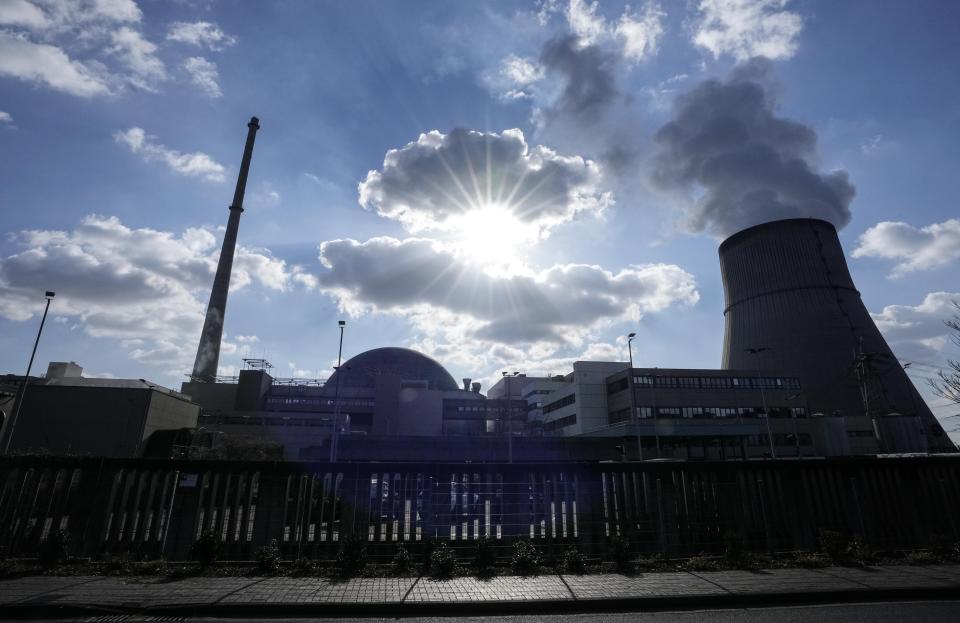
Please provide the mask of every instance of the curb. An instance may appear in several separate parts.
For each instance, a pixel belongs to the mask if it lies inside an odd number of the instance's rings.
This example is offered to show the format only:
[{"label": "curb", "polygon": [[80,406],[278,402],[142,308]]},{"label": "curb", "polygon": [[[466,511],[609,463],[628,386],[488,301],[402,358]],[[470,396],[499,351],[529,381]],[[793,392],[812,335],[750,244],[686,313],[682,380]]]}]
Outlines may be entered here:
[{"label": "curb", "polygon": [[378,616],[403,617],[440,615],[453,616],[545,614],[713,609],[830,604],[834,603],[939,600],[957,600],[960,596],[957,586],[932,588],[868,589],[809,592],[788,592],[742,595],[732,594],[580,599],[560,600],[423,602],[337,603],[300,603],[188,604],[172,606],[109,605],[89,604],[9,604],[0,609],[0,619],[42,619],[97,615],[198,616],[233,618],[276,617],[307,615],[314,617]]}]

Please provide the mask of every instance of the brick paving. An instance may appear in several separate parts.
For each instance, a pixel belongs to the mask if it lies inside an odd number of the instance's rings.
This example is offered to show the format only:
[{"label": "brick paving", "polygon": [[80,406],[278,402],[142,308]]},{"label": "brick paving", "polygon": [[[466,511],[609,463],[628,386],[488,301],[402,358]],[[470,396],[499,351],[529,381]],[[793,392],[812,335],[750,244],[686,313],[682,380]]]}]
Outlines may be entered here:
[{"label": "brick paving", "polygon": [[628,577],[616,574],[594,575],[543,575],[535,577],[496,577],[488,580],[466,577],[442,581],[425,578],[367,578],[336,581],[321,578],[255,577],[231,578],[196,577],[173,580],[162,578],[81,577],[29,577],[0,581],[0,605],[39,606],[59,605],[137,609],[201,606],[286,605],[336,604],[340,605],[421,604],[562,601],[608,599],[699,598],[785,594],[852,592],[879,593],[893,589],[936,589],[960,591],[960,565],[910,566],[740,571],[646,573]]}]

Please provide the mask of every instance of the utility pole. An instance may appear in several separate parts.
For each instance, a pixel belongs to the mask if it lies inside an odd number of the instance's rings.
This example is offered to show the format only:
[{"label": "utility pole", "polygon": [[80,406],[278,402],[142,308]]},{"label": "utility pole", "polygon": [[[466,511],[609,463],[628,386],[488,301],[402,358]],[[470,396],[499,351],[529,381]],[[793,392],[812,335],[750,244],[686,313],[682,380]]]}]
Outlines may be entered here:
[{"label": "utility pole", "polygon": [[501,375],[505,378],[507,397],[507,419],[508,453],[508,463],[513,464],[512,439],[512,401],[510,387],[510,379],[515,376],[519,375],[519,371],[515,371],[511,374],[505,371]]},{"label": "utility pole", "polygon": [[343,338],[346,321],[339,319],[338,324],[340,331],[337,368],[336,371],[337,381],[335,393],[335,399],[333,421],[333,428],[331,437],[330,452],[330,463],[336,462],[337,458],[339,435],[340,392],[342,380],[341,366]]},{"label": "utility pole", "polygon": [[770,418],[765,397],[764,383],[761,374],[760,354],[771,349],[769,347],[761,346],[763,347],[747,348],[743,350],[748,353],[757,357],[756,361],[757,379],[761,394],[763,412],[765,420],[768,436],[768,440],[772,458],[777,458],[776,455],[772,432],[770,424]]},{"label": "utility pole", "polygon": [[[632,346],[632,341],[636,336],[636,332],[630,332],[627,336],[629,362],[628,377],[628,388],[630,392],[630,406],[633,417],[632,417],[635,427],[636,438],[638,450],[638,456],[640,461],[644,460],[641,430],[640,429],[640,419],[637,411],[633,371]],[[624,447],[624,457],[626,454]]]},{"label": "utility pole", "polygon": [[55,296],[55,292],[46,290],[45,294],[46,300],[46,304],[37,335],[29,361],[26,374],[20,386],[16,397],[14,409],[7,429],[6,439],[4,445],[4,453],[9,453],[9,449],[13,438],[14,431],[25,396],[30,375],[36,352],[51,302]]}]

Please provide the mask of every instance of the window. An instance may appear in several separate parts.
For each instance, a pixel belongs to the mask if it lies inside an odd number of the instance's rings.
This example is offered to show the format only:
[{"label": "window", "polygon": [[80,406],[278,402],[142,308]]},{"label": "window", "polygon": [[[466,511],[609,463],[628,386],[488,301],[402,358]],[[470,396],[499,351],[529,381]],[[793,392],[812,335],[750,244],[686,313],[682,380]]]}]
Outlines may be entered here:
[{"label": "window", "polygon": [[607,393],[612,394],[628,389],[628,379],[625,377],[607,385]]},{"label": "window", "polygon": [[653,376],[634,376],[634,384],[637,386],[644,386],[648,387],[653,385]]},{"label": "window", "polygon": [[637,413],[639,418],[644,419],[652,417],[652,407],[637,407]]},{"label": "window", "polygon": [[548,404],[543,407],[543,413],[545,414],[575,403],[575,394],[571,394],[554,402]]},{"label": "window", "polygon": [[575,414],[574,414],[552,421],[544,423],[544,430],[549,431],[553,431],[576,424],[577,419]]},{"label": "window", "polygon": [[681,409],[676,407],[658,407],[657,412],[659,417],[666,418],[672,418],[681,417]]},{"label": "window", "polygon": [[622,422],[629,420],[630,416],[630,407],[609,413],[609,424],[613,425]]}]

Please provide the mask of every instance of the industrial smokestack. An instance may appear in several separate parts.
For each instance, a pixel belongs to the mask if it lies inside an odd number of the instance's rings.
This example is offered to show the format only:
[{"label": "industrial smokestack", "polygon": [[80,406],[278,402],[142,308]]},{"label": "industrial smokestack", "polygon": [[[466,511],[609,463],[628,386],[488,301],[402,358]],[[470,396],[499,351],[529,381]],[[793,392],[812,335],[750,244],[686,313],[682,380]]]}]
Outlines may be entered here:
[{"label": "industrial smokestack", "polygon": [[229,216],[213,285],[191,378],[195,382],[215,382],[218,364],[229,285],[240,218],[250,164],[256,133],[260,126],[258,117],[252,117],[248,125],[248,132],[233,201],[229,208]]},{"label": "industrial smokestack", "polygon": [[719,252],[725,295],[725,328],[723,368],[786,374],[799,378],[810,412],[837,413],[848,417],[848,430],[870,431],[875,419],[896,411],[921,417],[931,451],[951,449],[947,436],[897,360],[866,309],[850,275],[835,227],[827,221],[806,218],[775,221],[741,230],[721,243]]}]

